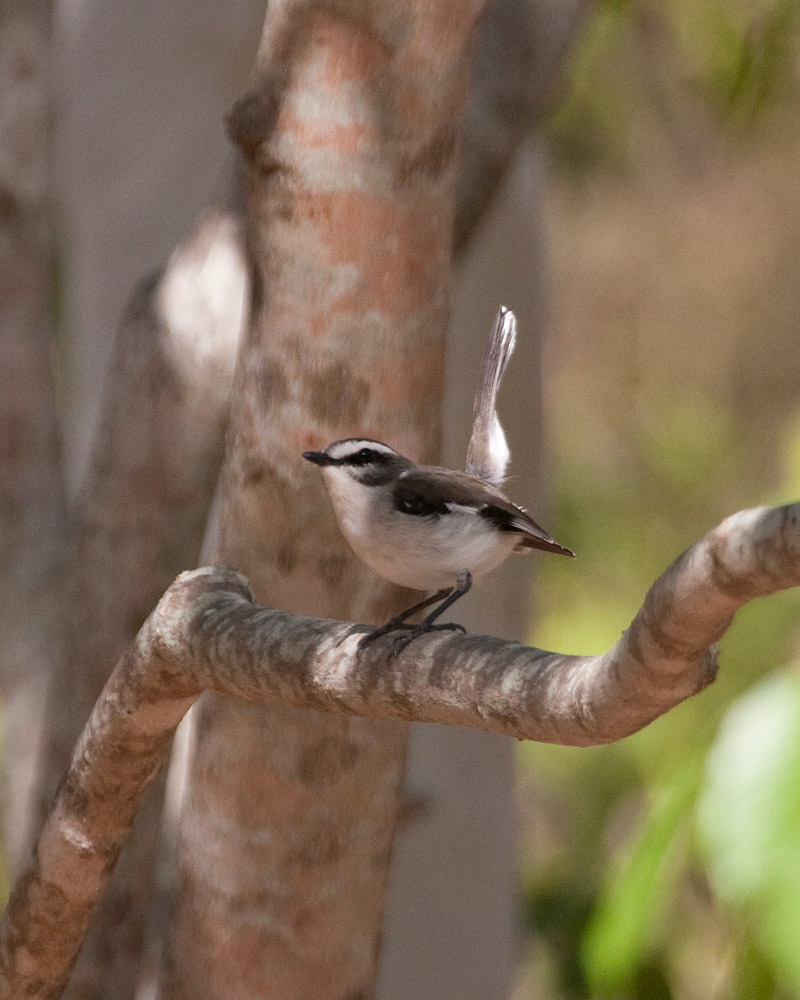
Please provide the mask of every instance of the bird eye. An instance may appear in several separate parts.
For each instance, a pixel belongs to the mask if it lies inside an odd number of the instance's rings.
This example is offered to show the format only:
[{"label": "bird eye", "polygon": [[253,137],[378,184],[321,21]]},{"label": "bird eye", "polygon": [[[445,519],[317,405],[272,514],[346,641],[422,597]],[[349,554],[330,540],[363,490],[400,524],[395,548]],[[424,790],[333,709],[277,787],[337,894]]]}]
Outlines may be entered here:
[{"label": "bird eye", "polygon": [[358,453],[357,458],[362,462],[369,462],[373,460],[375,454],[373,450],[368,448],[362,448]]}]

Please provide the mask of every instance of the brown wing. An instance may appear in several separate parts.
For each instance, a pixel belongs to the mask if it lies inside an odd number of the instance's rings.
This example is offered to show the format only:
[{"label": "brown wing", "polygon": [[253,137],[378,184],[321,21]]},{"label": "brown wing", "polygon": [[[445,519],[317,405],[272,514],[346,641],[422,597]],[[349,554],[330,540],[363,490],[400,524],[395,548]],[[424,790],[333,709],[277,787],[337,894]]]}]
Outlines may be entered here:
[{"label": "brown wing", "polygon": [[505,505],[491,504],[481,509],[480,514],[493,523],[501,530],[520,534],[518,549],[533,548],[574,558],[574,552],[557,542],[522,510],[507,502]]},{"label": "brown wing", "polygon": [[518,534],[520,548],[535,548],[572,557],[574,553],[554,540],[520,508],[511,503],[501,492],[484,482],[466,474],[432,467],[421,467],[401,474],[394,488],[393,499],[395,509],[403,513],[416,516],[443,516],[455,507],[471,508],[479,516],[493,524],[498,530]]}]

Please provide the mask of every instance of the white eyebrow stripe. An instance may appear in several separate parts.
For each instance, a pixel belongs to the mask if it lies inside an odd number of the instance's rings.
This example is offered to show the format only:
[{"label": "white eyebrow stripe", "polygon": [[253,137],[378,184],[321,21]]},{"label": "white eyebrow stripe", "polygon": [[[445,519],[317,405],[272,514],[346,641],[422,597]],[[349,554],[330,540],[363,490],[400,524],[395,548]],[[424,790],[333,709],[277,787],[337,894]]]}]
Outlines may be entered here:
[{"label": "white eyebrow stripe", "polygon": [[392,448],[380,442],[363,439],[348,439],[343,441],[335,442],[328,447],[327,451],[330,457],[338,460],[343,459],[356,454],[361,450],[366,448],[380,455],[392,456],[397,454]]}]

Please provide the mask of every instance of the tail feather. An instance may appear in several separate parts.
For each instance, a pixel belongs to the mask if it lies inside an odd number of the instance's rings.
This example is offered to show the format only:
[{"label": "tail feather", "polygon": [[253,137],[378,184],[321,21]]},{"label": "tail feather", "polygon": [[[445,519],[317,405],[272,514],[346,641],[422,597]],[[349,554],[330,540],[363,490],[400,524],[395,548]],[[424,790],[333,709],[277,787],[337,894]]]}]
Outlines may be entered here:
[{"label": "tail feather", "polygon": [[575,554],[573,551],[550,538],[542,538],[525,534],[527,535],[521,535],[515,550],[517,552],[524,552],[528,549],[536,549],[566,556],[571,558],[575,558]]},{"label": "tail feather", "polygon": [[516,320],[513,312],[501,306],[495,319],[484,356],[480,379],[474,403],[473,416],[473,428],[467,452],[466,472],[497,487],[502,484],[510,455],[506,440],[495,409],[497,394],[504,370],[513,352],[516,341]]}]

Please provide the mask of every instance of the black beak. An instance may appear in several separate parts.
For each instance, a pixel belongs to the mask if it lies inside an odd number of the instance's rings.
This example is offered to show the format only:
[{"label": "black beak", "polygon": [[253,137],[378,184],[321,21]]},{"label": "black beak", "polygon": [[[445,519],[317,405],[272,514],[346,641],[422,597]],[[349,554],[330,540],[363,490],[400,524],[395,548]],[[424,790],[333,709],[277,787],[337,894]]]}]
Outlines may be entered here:
[{"label": "black beak", "polygon": [[302,453],[302,457],[312,463],[319,466],[323,466],[335,464],[335,459],[331,458],[326,452],[307,451]]}]

